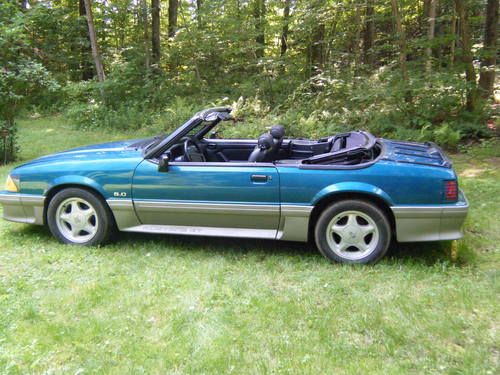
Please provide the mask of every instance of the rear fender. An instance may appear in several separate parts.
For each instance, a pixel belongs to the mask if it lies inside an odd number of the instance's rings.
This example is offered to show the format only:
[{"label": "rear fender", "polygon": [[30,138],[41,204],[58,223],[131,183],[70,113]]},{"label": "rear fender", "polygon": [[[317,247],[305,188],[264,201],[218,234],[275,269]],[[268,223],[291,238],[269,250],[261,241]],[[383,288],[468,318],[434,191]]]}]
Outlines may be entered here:
[{"label": "rear fender", "polygon": [[336,184],[330,185],[324,188],[317,193],[313,198],[311,204],[314,206],[324,198],[333,194],[344,193],[359,193],[378,197],[384,201],[390,206],[394,205],[393,201],[387,193],[381,189],[373,185],[365,183],[359,182],[341,182]]}]

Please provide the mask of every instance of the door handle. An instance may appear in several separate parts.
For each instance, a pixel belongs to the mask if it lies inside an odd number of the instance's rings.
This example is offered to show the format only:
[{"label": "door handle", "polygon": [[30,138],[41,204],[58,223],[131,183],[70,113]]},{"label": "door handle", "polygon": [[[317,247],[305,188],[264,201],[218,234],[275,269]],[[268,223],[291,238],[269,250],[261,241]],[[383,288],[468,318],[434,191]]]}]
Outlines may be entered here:
[{"label": "door handle", "polygon": [[271,179],[271,176],[265,175],[251,175],[251,180],[254,182],[258,182],[262,183],[266,182]]}]

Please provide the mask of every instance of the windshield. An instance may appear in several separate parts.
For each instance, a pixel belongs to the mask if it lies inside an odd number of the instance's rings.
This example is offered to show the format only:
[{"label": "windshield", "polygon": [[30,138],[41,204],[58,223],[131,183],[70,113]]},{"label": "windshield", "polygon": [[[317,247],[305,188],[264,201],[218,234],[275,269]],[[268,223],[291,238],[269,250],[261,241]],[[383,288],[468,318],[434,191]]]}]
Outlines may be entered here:
[{"label": "windshield", "polygon": [[199,134],[206,126],[210,124],[209,122],[204,121],[199,124],[193,127],[185,136],[192,137]]}]

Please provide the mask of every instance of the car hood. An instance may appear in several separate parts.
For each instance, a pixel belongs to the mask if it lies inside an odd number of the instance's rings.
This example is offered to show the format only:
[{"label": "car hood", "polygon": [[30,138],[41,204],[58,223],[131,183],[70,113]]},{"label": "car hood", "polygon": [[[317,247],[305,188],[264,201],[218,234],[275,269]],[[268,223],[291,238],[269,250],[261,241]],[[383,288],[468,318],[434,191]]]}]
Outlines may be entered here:
[{"label": "car hood", "polygon": [[118,141],[91,145],[75,148],[60,152],[40,157],[24,164],[18,167],[46,162],[80,160],[96,160],[109,159],[118,157],[123,158],[137,157],[142,156],[140,148],[134,146],[141,143],[146,140],[138,139],[134,139],[132,140]]}]

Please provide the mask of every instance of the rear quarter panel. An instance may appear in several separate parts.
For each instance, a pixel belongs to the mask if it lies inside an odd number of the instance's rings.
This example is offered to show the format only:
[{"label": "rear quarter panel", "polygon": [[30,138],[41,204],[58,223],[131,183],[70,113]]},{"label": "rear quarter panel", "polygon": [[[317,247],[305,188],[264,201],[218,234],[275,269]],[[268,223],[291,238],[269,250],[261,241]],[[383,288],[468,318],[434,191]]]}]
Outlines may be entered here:
[{"label": "rear quarter panel", "polygon": [[452,169],[432,167],[422,165],[403,163],[396,163],[382,160],[367,167],[358,169],[303,169],[296,167],[277,167],[280,175],[280,191],[282,205],[314,205],[323,198],[329,195],[341,192],[356,192],[379,196],[391,206],[400,205],[414,205],[437,204],[443,203],[443,181],[449,179],[455,179],[456,175]]}]

